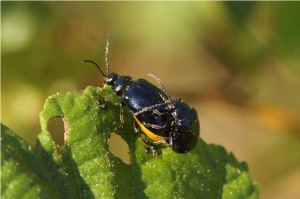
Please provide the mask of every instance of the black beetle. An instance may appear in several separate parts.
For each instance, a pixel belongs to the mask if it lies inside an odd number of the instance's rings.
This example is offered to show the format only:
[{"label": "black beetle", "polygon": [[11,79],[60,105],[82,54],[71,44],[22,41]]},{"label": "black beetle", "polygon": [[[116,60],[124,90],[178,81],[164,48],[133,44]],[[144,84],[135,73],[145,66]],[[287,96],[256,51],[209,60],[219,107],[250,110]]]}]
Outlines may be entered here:
[{"label": "black beetle", "polygon": [[152,77],[159,83],[162,88],[159,88],[144,79],[139,79],[134,82],[130,76],[120,76],[117,74],[108,72],[109,67],[107,59],[109,43],[107,39],[106,52],[106,66],[108,75],[104,74],[100,68],[95,62],[89,60],[85,60],[82,62],[90,62],[96,65],[101,74],[105,77],[104,84],[111,85],[115,93],[123,97],[124,103],[129,109],[133,116],[137,124],[145,135],[155,144],[158,143],[163,143],[172,147],[173,150],[178,153],[185,153],[193,149],[196,144],[197,143],[200,131],[200,126],[197,113],[195,109],[190,107],[179,98],[172,98],[168,95],[161,82],[155,75],[149,75]]}]

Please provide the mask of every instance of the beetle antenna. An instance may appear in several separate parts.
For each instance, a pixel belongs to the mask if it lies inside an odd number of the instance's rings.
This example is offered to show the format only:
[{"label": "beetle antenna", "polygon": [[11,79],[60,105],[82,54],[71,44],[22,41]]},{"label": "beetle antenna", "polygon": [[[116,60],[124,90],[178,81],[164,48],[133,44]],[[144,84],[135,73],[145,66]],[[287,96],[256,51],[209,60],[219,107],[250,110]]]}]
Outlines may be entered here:
[{"label": "beetle antenna", "polygon": [[107,75],[103,73],[103,72],[97,63],[93,61],[89,60],[84,60],[83,63],[88,62],[93,64],[97,67],[101,74],[105,77],[107,77]]},{"label": "beetle antenna", "polygon": [[171,99],[168,93],[164,87],[161,80],[156,76],[153,74],[149,74],[147,75],[155,79],[161,87],[161,88],[167,96],[169,100],[170,99]]},{"label": "beetle antenna", "polygon": [[109,49],[110,41],[109,43],[110,37],[110,33],[108,33],[107,36],[106,45],[105,56],[106,70],[108,75],[109,73],[109,64],[108,59]]},{"label": "beetle antenna", "polygon": [[104,74],[104,73],[96,62],[89,60],[85,60],[82,62],[88,62],[93,64],[97,67],[101,74],[105,77],[107,77],[107,76],[109,73],[109,65],[108,58],[109,50],[109,46],[110,42],[109,44],[110,33],[108,33],[107,36],[106,44],[105,53],[105,60],[106,70],[107,74]]}]

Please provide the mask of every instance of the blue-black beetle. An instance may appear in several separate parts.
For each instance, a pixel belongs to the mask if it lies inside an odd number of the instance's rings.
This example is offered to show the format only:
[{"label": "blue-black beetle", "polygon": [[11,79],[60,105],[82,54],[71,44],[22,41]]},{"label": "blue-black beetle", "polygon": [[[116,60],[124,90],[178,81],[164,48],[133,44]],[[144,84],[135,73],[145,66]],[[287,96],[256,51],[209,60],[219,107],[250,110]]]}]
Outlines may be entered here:
[{"label": "blue-black beetle", "polygon": [[158,143],[163,143],[172,147],[173,150],[178,153],[185,153],[193,149],[196,144],[197,143],[200,131],[200,126],[197,113],[195,109],[190,107],[179,98],[171,98],[167,93],[160,81],[156,76],[150,75],[159,83],[162,88],[159,88],[144,79],[139,79],[134,82],[130,76],[120,76],[114,72],[109,74],[108,69],[109,67],[107,59],[109,42],[107,40],[106,51],[106,59],[107,75],[103,73],[99,66],[94,61],[86,60],[83,62],[90,62],[96,65],[101,74],[105,77],[104,84],[111,85],[115,93],[123,97],[125,105],[128,107],[141,131],[155,144]]}]

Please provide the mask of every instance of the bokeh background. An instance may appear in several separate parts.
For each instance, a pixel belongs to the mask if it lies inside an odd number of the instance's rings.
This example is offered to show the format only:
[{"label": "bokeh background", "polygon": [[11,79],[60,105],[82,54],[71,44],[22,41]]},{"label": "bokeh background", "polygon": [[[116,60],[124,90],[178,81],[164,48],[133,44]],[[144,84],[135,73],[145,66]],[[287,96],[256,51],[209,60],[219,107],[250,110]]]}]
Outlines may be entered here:
[{"label": "bokeh background", "polygon": [[107,32],[111,33],[109,60],[112,71],[138,78],[151,79],[146,75],[151,72],[160,78],[171,95],[180,97],[198,110],[201,123],[201,136],[206,142],[223,145],[228,151],[232,151],[239,160],[248,162],[253,179],[261,184],[261,198],[300,198],[300,19],[300,2],[1,2],[1,104],[2,122],[33,145],[40,130],[39,115],[46,97],[57,92],[80,91],[89,85],[102,86],[103,78],[94,66],[80,63],[85,59],[91,59],[103,66],[105,65],[104,55]]}]

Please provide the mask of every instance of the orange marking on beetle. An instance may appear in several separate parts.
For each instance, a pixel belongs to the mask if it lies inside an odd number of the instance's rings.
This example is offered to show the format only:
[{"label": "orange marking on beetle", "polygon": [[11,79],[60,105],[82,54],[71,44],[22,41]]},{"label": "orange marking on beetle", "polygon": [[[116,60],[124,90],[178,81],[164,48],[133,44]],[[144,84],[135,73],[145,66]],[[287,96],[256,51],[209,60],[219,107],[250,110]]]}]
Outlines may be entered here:
[{"label": "orange marking on beetle", "polygon": [[139,126],[146,136],[152,140],[154,142],[163,141],[161,140],[166,140],[169,138],[161,136],[160,136],[153,133],[148,129],[135,117],[134,118],[135,120]]}]

